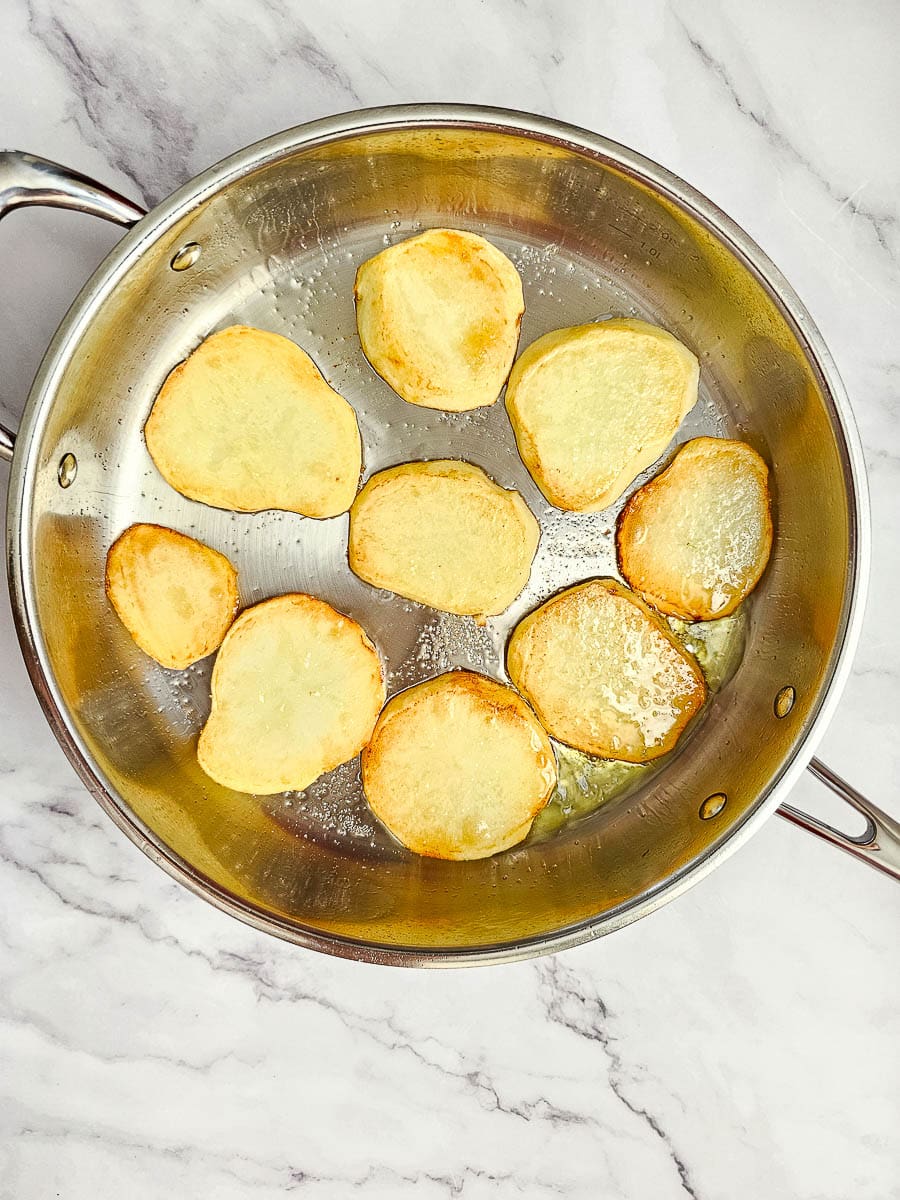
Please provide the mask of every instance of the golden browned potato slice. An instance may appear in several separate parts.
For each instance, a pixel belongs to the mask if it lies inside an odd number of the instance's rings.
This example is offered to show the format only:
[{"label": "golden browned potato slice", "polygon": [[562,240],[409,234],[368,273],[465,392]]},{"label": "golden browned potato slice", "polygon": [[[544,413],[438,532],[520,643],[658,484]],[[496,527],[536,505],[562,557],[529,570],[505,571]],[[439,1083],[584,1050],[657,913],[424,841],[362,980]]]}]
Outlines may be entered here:
[{"label": "golden browned potato slice", "polygon": [[221,648],[212,675],[212,710],[198,742],[198,759],[203,770],[219,783],[242,792],[265,794],[288,790],[301,790],[323,774],[355,756],[370,737],[386,694],[378,654],[361,626],[322,601],[304,594],[290,594],[267,600],[244,612],[232,627]]},{"label": "golden browned potato slice", "polygon": [[378,473],[369,480],[355,500],[350,513],[349,562],[352,570],[368,583],[441,610],[459,614],[494,615],[503,611],[525,587],[539,539],[539,525],[520,495],[493,482],[480,468],[462,461],[440,460],[402,464]]},{"label": "golden browned potato slice", "polygon": [[357,490],[361,468],[361,442],[354,409],[326,383],[310,357],[286,337],[245,326],[233,326],[211,335],[165,379],[144,429],[147,449],[164,478],[182,495],[216,507],[250,512],[276,508],[321,519],[347,511]]},{"label": "golden browned potato slice", "polygon": [[621,514],[617,535],[620,569],[629,583],[660,611],[687,620],[707,620],[729,615],[756,585],[769,559],[772,537],[767,465],[749,445],[739,441],[702,437],[684,444],[666,470],[636,491]]},{"label": "golden browned potato slice", "polygon": [[124,531],[107,553],[105,582],[107,595],[115,611],[139,647],[166,668],[182,669],[212,653],[221,643],[233,621],[238,607],[237,572],[225,556],[188,536],[154,524],[136,524]]},{"label": "golden browned potato slice", "polygon": [[635,319],[614,319],[551,332],[530,345],[514,365],[506,395],[506,406],[522,459],[541,491],[558,508],[582,512],[601,510],[615,501],[634,478],[661,455],[697,399],[699,372],[697,357],[667,331]]},{"label": "golden browned potato slice", "polygon": [[579,750],[605,758],[641,763],[669,752],[706,697],[706,684],[697,663],[683,650],[661,619],[641,600],[614,579],[594,579],[557,594],[523,620],[513,632],[507,650],[507,667],[511,678],[553,736]]},{"label": "golden browned potato slice", "polygon": [[497,399],[513,363],[524,304],[521,280],[512,262],[498,249],[479,235],[435,228],[390,247],[363,263],[357,273],[355,288],[358,329],[362,347],[373,368],[406,401],[429,408],[462,411],[492,404]]},{"label": "golden browned potato slice", "polygon": [[536,814],[543,808],[555,787],[557,774],[551,743],[528,706],[512,689],[476,673],[461,670],[446,673],[399,693],[385,706],[361,761],[364,792],[373,811],[399,841],[415,852],[429,857],[463,860],[486,858],[523,840]]}]

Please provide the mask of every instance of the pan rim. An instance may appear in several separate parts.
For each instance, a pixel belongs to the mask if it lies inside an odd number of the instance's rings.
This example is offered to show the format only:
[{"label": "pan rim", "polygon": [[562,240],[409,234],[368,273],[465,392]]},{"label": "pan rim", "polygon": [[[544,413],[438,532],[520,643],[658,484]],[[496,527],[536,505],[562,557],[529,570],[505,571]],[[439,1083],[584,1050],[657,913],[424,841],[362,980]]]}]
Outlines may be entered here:
[{"label": "pan rim", "polygon": [[[331,116],[277,133],[232,154],[182,185],[151,210],[111,251],[79,293],[49,345],[28,396],[10,469],[7,505],[7,564],[14,621],[29,676],[51,729],[88,790],[121,831],[170,876],[213,905],[253,927],[304,947],[359,961],[402,966],[463,966],[514,961],[571,948],[620,928],[651,913],[701,880],[753,835],[784,798],[810,760],[834,712],[850,672],[863,621],[871,551],[870,515],[862,446],[847,394],[827,345],[803,303],[774,263],[744,230],[707,197],[667,169],[627,147],[577,126],[520,111],[462,104],[413,104],[364,109]],[[817,698],[788,758],[741,820],[730,828],[720,843],[650,891],[578,923],[516,941],[466,948],[450,946],[404,947],[344,937],[294,923],[232,896],[172,851],[138,820],[100,769],[69,716],[54,679],[37,618],[30,553],[30,528],[23,524],[41,428],[52,405],[58,384],[95,312],[145,250],[177,222],[222,189],[253,170],[298,151],[371,133],[449,127],[504,133],[564,147],[625,172],[682,207],[735,255],[764,288],[791,328],[821,384],[839,441],[847,491],[850,534],[849,574],[839,628]]]}]

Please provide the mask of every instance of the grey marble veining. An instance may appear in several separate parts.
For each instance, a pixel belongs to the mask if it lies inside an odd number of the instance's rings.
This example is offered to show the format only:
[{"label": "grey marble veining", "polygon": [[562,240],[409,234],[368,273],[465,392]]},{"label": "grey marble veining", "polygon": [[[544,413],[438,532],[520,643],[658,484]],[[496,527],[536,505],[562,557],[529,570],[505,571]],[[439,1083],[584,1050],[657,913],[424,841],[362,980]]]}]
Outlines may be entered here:
[{"label": "grey marble veining", "polygon": [[[900,1195],[898,888],[776,819],[703,884],[647,921],[557,959],[468,972],[406,973],[325,960],[260,937],[181,891],[117,833],[77,781],[43,721],[24,674],[5,597],[0,612],[0,1198],[283,1197],[578,1197],[883,1199]],[[408,100],[463,100],[536,110],[596,129],[665,163],[710,195],[759,241],[792,281],[825,333],[854,402],[869,465],[874,525],[874,569],[865,629],[853,676],[821,756],[888,809],[898,812],[900,680],[896,612],[900,575],[900,238],[899,73],[900,9],[890,0],[847,7],[650,0],[642,5],[460,0],[456,5],[269,0],[121,5],[112,0],[12,0],[0,10],[0,89],[6,142],[62,160],[149,204],[219,157],[269,132],[338,110]],[[0,228],[4,420],[14,424],[40,356],[73,294],[116,239],[116,232],[69,213],[18,212]],[[797,787],[797,803],[820,803],[811,778]]]}]

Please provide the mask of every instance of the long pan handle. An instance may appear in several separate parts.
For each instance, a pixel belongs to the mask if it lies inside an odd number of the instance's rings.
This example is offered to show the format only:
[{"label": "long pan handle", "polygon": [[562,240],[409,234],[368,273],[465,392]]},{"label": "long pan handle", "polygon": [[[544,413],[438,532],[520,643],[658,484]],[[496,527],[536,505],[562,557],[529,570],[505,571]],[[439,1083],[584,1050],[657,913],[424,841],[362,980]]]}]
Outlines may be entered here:
[{"label": "long pan handle", "polygon": [[[79,173],[54,162],[19,151],[1,151],[0,156],[0,219],[15,208],[31,205],[39,205],[70,209],[97,216],[129,228],[145,215],[145,210],[123,196]],[[12,459],[15,441],[14,434],[0,423],[0,459]]]},{"label": "long pan handle", "polygon": [[859,836],[852,836],[844,833],[823,821],[788,804],[781,805],[778,810],[779,815],[900,881],[900,823],[869,801],[818,759],[812,758],[808,768],[814,776],[828,787],[846,803],[866,818],[866,828]]}]

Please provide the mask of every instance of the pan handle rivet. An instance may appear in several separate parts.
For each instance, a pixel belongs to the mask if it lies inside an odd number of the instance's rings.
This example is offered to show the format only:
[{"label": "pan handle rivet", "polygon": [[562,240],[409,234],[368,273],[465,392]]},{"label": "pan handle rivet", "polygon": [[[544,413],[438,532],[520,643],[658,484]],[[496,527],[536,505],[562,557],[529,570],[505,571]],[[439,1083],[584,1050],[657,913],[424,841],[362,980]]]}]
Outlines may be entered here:
[{"label": "pan handle rivet", "polygon": [[774,702],[774,713],[777,718],[782,719],[786,717],[791,711],[795,703],[796,693],[793,686],[786,686],[778,692]]},{"label": "pan handle rivet", "polygon": [[74,481],[77,473],[77,461],[75,457],[71,452],[67,452],[59,461],[57,474],[59,483],[62,488],[69,488]]},{"label": "pan handle rivet", "polygon": [[700,818],[704,820],[708,820],[718,815],[723,809],[727,801],[727,797],[725,793],[721,792],[716,792],[707,797],[701,805],[699,811]]},{"label": "pan handle rivet", "polygon": [[183,271],[193,266],[198,260],[201,254],[201,246],[195,242],[188,242],[178,250],[171,260],[170,265],[171,269],[178,271]]}]

